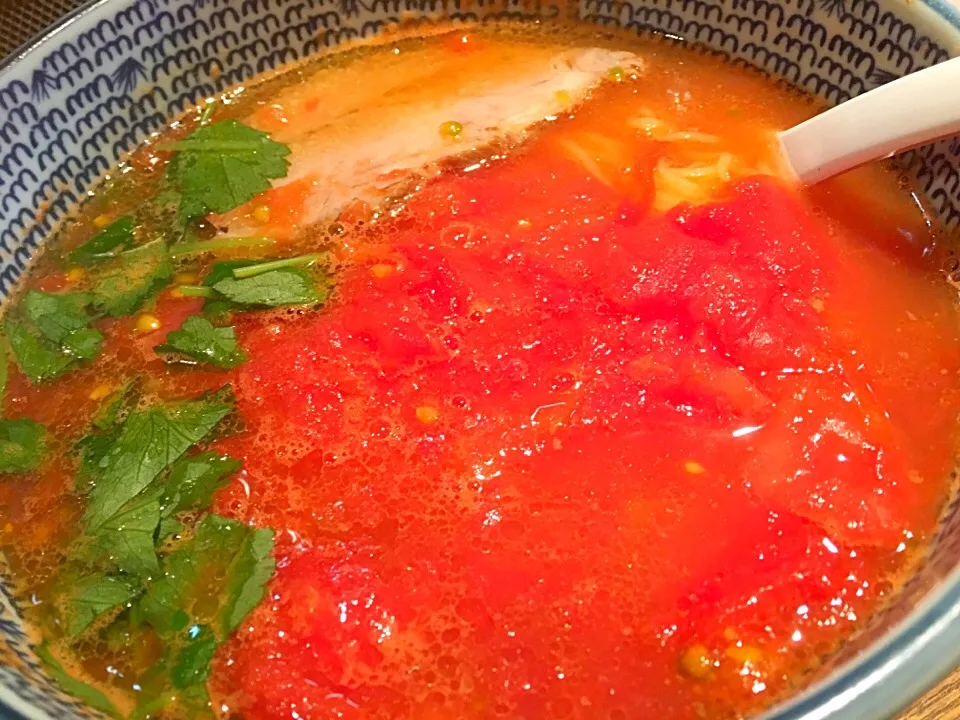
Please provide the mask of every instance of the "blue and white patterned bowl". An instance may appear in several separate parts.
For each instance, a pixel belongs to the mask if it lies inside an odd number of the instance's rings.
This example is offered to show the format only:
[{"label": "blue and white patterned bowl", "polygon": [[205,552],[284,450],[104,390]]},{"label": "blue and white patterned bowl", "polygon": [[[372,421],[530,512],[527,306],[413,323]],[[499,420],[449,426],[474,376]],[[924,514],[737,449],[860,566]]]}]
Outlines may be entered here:
[{"label": "blue and white patterned bowl", "polygon": [[[960,7],[947,0],[136,0],[134,0],[98,0],[63,20],[59,26],[0,65],[0,300],[11,292],[41,243],[123,156],[187,107],[268,70],[351,40],[373,36],[405,19],[425,21],[530,20],[572,16],[589,23],[686,38],[733,57],[737,63],[758,66],[832,102],[840,102],[900,76],[960,54]],[[960,501],[947,508],[929,560],[888,609],[836,657],[813,688],[768,713],[767,718],[861,720],[891,716],[960,662]],[[91,716],[82,704],[59,691],[40,669],[13,599],[0,578],[0,718],[74,718]],[[924,191],[946,227],[960,226],[960,139],[954,138],[910,152],[898,161]]]}]

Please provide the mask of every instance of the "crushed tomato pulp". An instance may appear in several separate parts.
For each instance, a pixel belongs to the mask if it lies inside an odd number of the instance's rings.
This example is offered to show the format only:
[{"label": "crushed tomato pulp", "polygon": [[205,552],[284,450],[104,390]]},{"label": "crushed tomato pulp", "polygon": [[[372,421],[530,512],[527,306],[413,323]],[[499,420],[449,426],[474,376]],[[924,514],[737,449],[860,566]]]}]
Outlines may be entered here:
[{"label": "crushed tomato pulp", "polygon": [[637,143],[628,188],[607,186],[555,151],[555,140],[592,122],[589,117],[551,129],[526,150],[490,166],[432,181],[369,240],[343,242],[338,302],[321,316],[252,328],[245,337],[253,360],[238,371],[240,410],[259,440],[225,442],[222,449],[244,460],[244,478],[219,498],[219,511],[277,529],[280,566],[269,596],[220,658],[213,686],[227,704],[255,717],[693,717],[740,714],[783,691],[853,629],[889,593],[909,551],[931,532],[951,464],[960,356],[952,298],[936,278],[918,270],[894,237],[880,249],[810,209],[816,199],[837,212],[843,188],[801,198],[768,177],[742,180],[718,203],[650,214],[649,175],[657,149]]}]

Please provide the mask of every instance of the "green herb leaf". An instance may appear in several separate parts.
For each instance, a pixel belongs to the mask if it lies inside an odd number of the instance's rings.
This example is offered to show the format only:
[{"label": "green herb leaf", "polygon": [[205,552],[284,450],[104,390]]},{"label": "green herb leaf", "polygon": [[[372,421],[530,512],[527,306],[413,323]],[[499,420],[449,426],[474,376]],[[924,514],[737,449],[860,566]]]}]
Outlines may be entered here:
[{"label": "green herb leaf", "polygon": [[244,279],[228,277],[213,284],[214,289],[226,299],[236,304],[251,307],[277,307],[293,305],[305,305],[323,302],[326,298],[326,288],[316,285],[310,273],[300,268],[288,268],[275,270]]},{"label": "green herb leaf", "polygon": [[42,425],[25,418],[14,420],[0,420],[0,472],[24,472],[34,469],[39,465],[44,445],[45,430]]},{"label": "green herb leaf", "polygon": [[167,170],[182,196],[179,213],[181,222],[210,213],[223,213],[236,208],[270,187],[270,180],[286,176],[288,168],[286,157],[290,151],[286,145],[270,140],[269,135],[234,120],[227,120],[198,128],[185,139],[171,146],[178,153]]},{"label": "green herb leaf", "polygon": [[68,600],[68,615],[67,632],[70,637],[76,637],[89,627],[100,615],[120,605],[131,601],[139,592],[138,586],[131,579],[101,575],[84,578],[73,587]]},{"label": "green herb leaf", "polygon": [[76,447],[80,454],[80,465],[77,475],[77,485],[76,490],[82,494],[87,494],[92,488],[101,472],[101,464],[114,445],[121,431],[121,426],[115,426],[103,432],[87,436],[78,441]]},{"label": "green herb leaf", "polygon": [[43,665],[48,675],[66,692],[81,700],[87,705],[115,718],[121,717],[120,713],[111,701],[103,693],[87,683],[70,675],[50,651],[46,643],[42,643],[35,648],[35,653]]},{"label": "green herb leaf", "polygon": [[166,647],[162,659],[143,675],[138,683],[141,687],[136,708],[129,716],[129,720],[144,720],[149,717],[171,714],[177,717],[212,717],[210,710],[210,699],[206,689],[206,682],[210,674],[212,658],[219,643],[207,628],[195,625],[176,635],[166,639]]},{"label": "green herb leaf", "polygon": [[174,354],[174,357],[167,361],[176,361],[175,354],[180,354],[201,362],[206,362],[224,369],[230,369],[246,361],[247,355],[242,349],[238,348],[234,329],[230,327],[216,327],[206,319],[199,316],[191,316],[185,321],[180,329],[168,333],[165,343],[155,347],[155,351],[162,356]]},{"label": "green herb leaf", "polygon": [[49,294],[30,289],[25,295],[20,307],[25,317],[39,330],[43,337],[55,343],[61,343],[74,332],[89,325],[93,319],[86,309],[92,300],[89,294],[77,292],[71,293]]},{"label": "green herb leaf", "polygon": [[6,387],[8,379],[11,350],[9,343],[4,333],[0,333],[0,407],[1,409],[6,396]]},{"label": "green herb leaf", "polygon": [[223,632],[227,635],[237,628],[249,612],[259,604],[264,595],[266,585],[275,573],[276,561],[270,555],[274,546],[274,534],[272,530],[262,528],[253,531],[235,558],[227,584],[227,601],[220,616]]},{"label": "green herb leaf", "polygon": [[[138,704],[128,717],[127,720],[145,720],[148,718],[153,718],[160,717],[162,712],[167,711],[178,706],[179,694],[171,688],[159,695],[148,695],[144,693],[137,697]],[[166,668],[162,669],[166,672]]]},{"label": "green herb leaf", "polygon": [[185,529],[184,525],[177,520],[172,516],[167,517],[161,517],[160,525],[157,530],[156,539],[158,544],[163,542],[172,535],[183,533]]},{"label": "green herb leaf", "polygon": [[104,338],[103,334],[95,328],[81,328],[69,334],[61,344],[61,348],[69,355],[81,360],[92,360],[99,354]]},{"label": "green herb leaf", "polygon": [[211,452],[206,452],[182,458],[175,463],[164,485],[161,500],[164,516],[168,516],[185,511],[201,509],[209,506],[214,492],[225,485],[231,476],[241,469],[242,462],[232,457]]},{"label": "green herb leaf", "polygon": [[202,287],[209,288],[210,296],[204,304],[203,311],[205,315],[223,323],[228,323],[231,313],[242,310],[244,306],[224,299],[222,295],[213,290],[213,286],[219,281],[233,277],[233,270],[257,264],[260,260],[228,260],[215,263],[207,274],[202,283]]},{"label": "green herb leaf", "polygon": [[[238,522],[215,515],[207,515],[197,526],[193,537],[164,559],[162,577],[150,586],[140,602],[140,607],[146,620],[163,636],[169,636],[191,624],[210,625],[219,641],[225,639],[262,598],[265,586],[275,571],[275,560],[268,556],[273,547],[273,532],[265,529],[254,530]],[[213,576],[225,576],[225,583],[211,592],[208,579]]]},{"label": "green herb leaf", "polygon": [[32,290],[26,293],[20,308],[23,314],[45,339],[60,346],[60,351],[74,358],[85,360],[93,359],[99,352],[104,338],[100,331],[87,325],[95,319],[86,310],[92,299],[88,293],[74,293],[48,294]]},{"label": "green herb leaf", "polygon": [[100,430],[108,430],[125,418],[126,414],[135,403],[139,396],[139,383],[135,380],[128,380],[108,395],[94,417],[93,426]]},{"label": "green herb leaf", "polygon": [[131,380],[124,383],[104,400],[93,419],[92,426],[97,431],[77,441],[76,448],[81,457],[77,477],[76,490],[83,494],[87,493],[98,478],[101,471],[100,463],[111,449],[119,436],[122,428],[121,424],[139,399],[139,381]]},{"label": "green herb leaf", "polygon": [[76,359],[61,351],[57,345],[42,337],[25,323],[9,319],[5,322],[5,332],[18,365],[33,383],[37,383],[58,377],[73,367]]},{"label": "green herb leaf", "polygon": [[103,341],[103,334],[98,330],[87,325],[95,319],[85,310],[91,299],[87,293],[48,294],[32,290],[27,292],[17,311],[27,322],[8,318],[6,325],[6,333],[18,364],[25,374],[35,383],[58,377],[74,367],[79,360],[91,360],[98,354]]},{"label": "green herb leaf", "polygon": [[166,244],[161,240],[156,240],[147,244],[119,254],[109,262],[109,266],[93,290],[94,300],[97,306],[114,317],[128,315],[139,309],[147,298],[164,285],[173,274],[173,266],[168,253]]},{"label": "green herb leaf", "polygon": [[155,551],[155,536],[161,517],[160,502],[154,497],[145,496],[134,499],[102,525],[92,540],[91,553],[94,558],[107,556],[118,570],[145,579],[159,574],[159,564]]},{"label": "green herb leaf", "polygon": [[[72,366],[72,359],[83,360],[93,359],[99,353],[103,340],[103,335],[99,330],[87,326],[95,319],[85,310],[91,301],[91,296],[85,293],[72,293],[50,294],[29,290],[24,297],[19,310],[46,343],[39,343],[39,347],[50,353],[58,352],[67,355],[71,362],[64,366],[67,370]],[[58,362],[51,357],[52,364],[58,367]]]},{"label": "green herb leaf", "polygon": [[130,414],[109,450],[100,458],[95,467],[96,481],[90,494],[84,521],[88,532],[94,531],[158,477],[160,473],[212,430],[233,408],[230,404],[208,400],[199,400],[161,405]]},{"label": "green herb leaf", "polygon": [[70,262],[80,265],[90,265],[114,256],[121,250],[131,247],[134,242],[134,219],[130,216],[123,216],[102,230],[89,241],[73,250],[69,255]]},{"label": "green herb leaf", "polygon": [[234,271],[239,268],[250,267],[258,264],[262,262],[261,260],[226,260],[215,263],[211,268],[205,277],[202,283],[203,286],[212,287],[217,283],[225,279],[234,277]]},{"label": "green herb leaf", "polygon": [[182,197],[178,188],[174,186],[168,170],[168,174],[157,193],[139,209],[138,216],[146,224],[153,228],[168,227],[164,237],[170,242],[174,243],[183,237],[187,224],[186,220],[180,220],[179,209]]},{"label": "green herb leaf", "polygon": [[207,628],[197,627],[195,631],[197,637],[191,640],[177,655],[175,663],[171,670],[171,680],[174,687],[181,690],[196,685],[205,683],[210,673],[212,660],[218,644],[217,640]]},{"label": "green herb leaf", "polygon": [[183,532],[184,527],[175,517],[178,513],[209,508],[214,492],[225,485],[230,477],[240,469],[242,462],[231,457],[210,452],[206,452],[185,457],[178,460],[160,486],[160,503],[162,508],[160,526],[157,532],[157,541],[161,542],[172,534]]}]

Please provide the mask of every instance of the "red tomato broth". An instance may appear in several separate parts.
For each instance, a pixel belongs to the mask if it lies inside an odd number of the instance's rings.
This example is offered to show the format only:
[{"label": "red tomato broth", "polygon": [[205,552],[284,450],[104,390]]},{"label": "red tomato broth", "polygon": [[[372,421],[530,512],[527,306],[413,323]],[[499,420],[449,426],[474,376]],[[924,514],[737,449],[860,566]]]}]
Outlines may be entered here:
[{"label": "red tomato broth", "polygon": [[[129,376],[142,376],[152,398],[190,397],[232,382],[245,431],[217,442],[216,449],[243,460],[243,470],[217,497],[213,511],[276,531],[277,571],[266,598],[217,655],[209,684],[217,714],[252,718],[733,717],[751,713],[796,687],[885,601],[922,554],[949,488],[960,396],[960,348],[955,299],[935,268],[936,238],[896,178],[870,167],[800,194],[769,177],[750,175],[720,187],[710,203],[655,211],[658,163],[691,152],[636,131],[629,119],[648,112],[682,129],[710,133],[747,168],[765,160],[764,131],[797,122],[813,112],[809,102],[751,74],[688,51],[647,45],[648,65],[640,78],[604,87],[572,115],[547,124],[517,148],[429,180],[376,221],[366,205],[347,207],[331,246],[337,263],[335,296],[323,310],[237,314],[235,330],[250,361],[229,372],[168,369],[151,350],[201,304],[165,291],[150,310],[162,329],[143,334],[132,317],[105,321],[104,358],[50,386],[32,386],[17,372],[8,385],[7,410],[51,425],[64,452],[96,408],[97,388]],[[43,551],[68,543],[79,514],[68,469],[55,462],[33,479],[0,483],[3,533],[16,570],[43,582]],[[270,206],[270,225],[300,218],[298,204],[271,190],[244,209]],[[105,657],[94,652],[83,665],[95,679],[108,682]],[[597,167],[587,168],[565,151],[571,140],[594,155]],[[52,275],[30,281],[51,290],[68,281]],[[293,234],[283,245],[300,248],[315,238]]]},{"label": "red tomato broth", "polygon": [[[649,141],[613,130],[636,89],[627,87],[596,96],[574,120],[558,122],[516,155],[477,171],[440,177],[410,199],[396,220],[344,241],[344,257],[357,259],[339,275],[338,302],[321,316],[252,331],[247,339],[252,361],[238,370],[238,403],[258,442],[237,438],[222,449],[245,460],[242,479],[221,494],[216,510],[280,530],[278,574],[264,603],[219,658],[212,688],[233,711],[256,717],[684,717],[736,715],[760,707],[792,687],[876,608],[935,525],[953,458],[959,348],[951,294],[895,230],[877,241],[850,231],[841,205],[824,190],[803,198],[768,178],[747,178],[714,204],[652,216],[623,186],[606,187],[556,151],[555,137],[595,130],[619,142],[649,171]],[[699,86],[716,71],[691,61],[700,113],[718,112]],[[783,94],[753,101],[760,116],[796,111]],[[664,70],[643,80],[644,101],[675,78]],[[716,96],[754,92],[760,81],[732,73],[741,86]],[[709,665],[702,673],[690,671],[691,654]]]}]

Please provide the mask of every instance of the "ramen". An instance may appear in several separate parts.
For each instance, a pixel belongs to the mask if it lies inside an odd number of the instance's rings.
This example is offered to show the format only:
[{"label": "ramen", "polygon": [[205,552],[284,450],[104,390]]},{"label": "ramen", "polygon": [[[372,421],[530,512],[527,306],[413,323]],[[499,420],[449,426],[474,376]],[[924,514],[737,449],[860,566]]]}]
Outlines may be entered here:
[{"label": "ramen", "polygon": [[47,248],[3,317],[4,412],[0,430],[0,542],[44,665],[65,690],[110,716],[144,718],[731,718],[752,714],[797,688],[874,614],[922,558],[950,489],[960,395],[960,339],[955,294],[938,272],[944,245],[910,188],[885,168],[869,167],[805,190],[783,178],[770,134],[814,114],[816,104],[774,82],[694,50],[658,43],[504,26],[434,33],[335,54],[209,102],[152,139],[104,182]]}]

